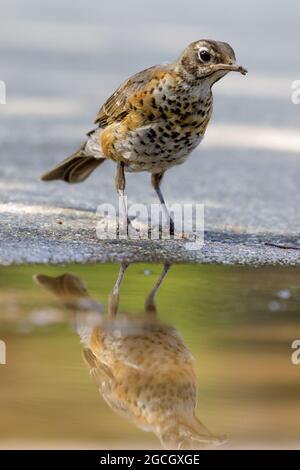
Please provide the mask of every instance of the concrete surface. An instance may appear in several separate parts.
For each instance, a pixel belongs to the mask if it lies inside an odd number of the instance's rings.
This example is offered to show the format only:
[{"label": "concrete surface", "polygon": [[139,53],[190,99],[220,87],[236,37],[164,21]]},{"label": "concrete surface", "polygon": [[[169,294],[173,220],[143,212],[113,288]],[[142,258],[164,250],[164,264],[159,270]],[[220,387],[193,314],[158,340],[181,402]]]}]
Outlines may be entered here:
[{"label": "concrete surface", "polygon": [[[0,254],[1,264],[8,265],[12,263],[39,263],[102,262],[127,260],[132,261],[158,261],[169,260],[173,262],[188,262],[262,265],[269,264],[292,265],[300,265],[300,251],[294,248],[300,247],[297,237],[273,235],[245,234],[230,232],[209,231],[205,232],[205,246],[200,250],[186,250],[186,241],[180,240],[150,241],[102,241],[96,238],[96,224],[99,220],[94,212],[72,209],[55,209],[42,206],[32,206],[12,205],[8,204],[2,214]],[[282,245],[291,248],[280,248],[274,245]]]}]

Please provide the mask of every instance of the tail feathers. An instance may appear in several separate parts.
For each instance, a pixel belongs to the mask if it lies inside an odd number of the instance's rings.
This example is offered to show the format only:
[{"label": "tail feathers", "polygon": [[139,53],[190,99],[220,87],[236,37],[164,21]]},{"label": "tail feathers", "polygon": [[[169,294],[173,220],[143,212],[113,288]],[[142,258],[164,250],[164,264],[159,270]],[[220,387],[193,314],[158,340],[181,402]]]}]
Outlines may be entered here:
[{"label": "tail feathers", "polygon": [[53,168],[53,169],[46,173],[41,176],[42,181],[62,180],[70,183],[78,183],[83,181],[106,159],[102,158],[96,158],[85,153],[85,142],[79,150]]}]

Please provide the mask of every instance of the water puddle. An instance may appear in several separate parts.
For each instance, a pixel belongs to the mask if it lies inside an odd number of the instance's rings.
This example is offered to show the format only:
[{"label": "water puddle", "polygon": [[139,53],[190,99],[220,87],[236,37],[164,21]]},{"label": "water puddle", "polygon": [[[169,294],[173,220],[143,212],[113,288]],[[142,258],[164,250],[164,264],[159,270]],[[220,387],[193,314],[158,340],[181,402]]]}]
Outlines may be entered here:
[{"label": "water puddle", "polygon": [[278,448],[299,447],[300,429],[300,367],[294,341],[300,338],[300,270],[295,268],[256,268],[216,266],[139,264],[128,265],[109,264],[58,266],[16,266],[0,268],[0,357],[0,416],[0,448],[7,448],[178,448],[183,449],[221,446],[225,448]]}]

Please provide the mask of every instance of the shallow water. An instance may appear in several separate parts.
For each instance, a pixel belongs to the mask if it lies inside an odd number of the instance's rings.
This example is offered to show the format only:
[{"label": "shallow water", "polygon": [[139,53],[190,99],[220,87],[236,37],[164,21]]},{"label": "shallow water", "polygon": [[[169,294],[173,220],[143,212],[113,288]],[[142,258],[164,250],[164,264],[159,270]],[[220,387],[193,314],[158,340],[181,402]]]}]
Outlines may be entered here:
[{"label": "shallow water", "polygon": [[[0,268],[0,296],[2,308],[0,314],[0,338],[6,345],[6,365],[0,365],[0,447],[101,448],[160,448],[159,423],[173,423],[172,411],[176,408],[186,426],[193,429],[194,436],[189,435],[183,446],[198,447],[210,443],[213,447],[218,441],[214,436],[228,436],[224,448],[274,447],[278,448],[299,447],[300,429],[300,367],[292,363],[292,342],[300,337],[299,303],[300,299],[300,270],[293,268],[255,268],[212,266],[173,265],[160,286],[155,303],[149,294],[159,279],[162,265],[133,264],[127,268],[118,296],[110,294],[118,276],[119,265],[31,266]],[[96,374],[89,374],[90,362],[84,363],[78,329],[82,332],[83,323],[87,332],[91,327],[98,332],[98,341]],[[193,424],[193,405],[197,395],[196,420]],[[148,419],[148,433],[142,431]],[[162,445],[170,445],[166,438]],[[122,388],[122,379],[128,386]]]}]

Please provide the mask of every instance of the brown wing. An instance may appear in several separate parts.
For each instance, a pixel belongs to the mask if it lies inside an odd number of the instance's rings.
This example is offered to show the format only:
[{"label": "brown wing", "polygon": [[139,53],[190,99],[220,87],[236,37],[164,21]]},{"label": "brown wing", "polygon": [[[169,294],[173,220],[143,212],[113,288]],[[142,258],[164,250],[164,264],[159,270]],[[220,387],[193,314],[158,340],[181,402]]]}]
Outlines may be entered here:
[{"label": "brown wing", "polygon": [[[145,428],[144,422],[142,426],[139,420],[139,407],[127,397],[128,389],[130,394],[130,385],[129,387],[125,384],[120,383],[114,375],[112,370],[107,366],[99,361],[90,349],[84,349],[83,354],[83,358],[97,387],[103,398],[112,410],[118,414],[132,421],[139,427]],[[122,392],[126,385],[127,391],[126,393]]]},{"label": "brown wing", "polygon": [[127,115],[129,110],[127,105],[128,99],[133,93],[140,90],[144,87],[157,71],[163,68],[163,66],[153,66],[134,75],[124,82],[119,87],[104,104],[99,111],[96,117],[95,124],[97,124],[101,127],[105,127],[113,122],[120,120]]}]

